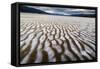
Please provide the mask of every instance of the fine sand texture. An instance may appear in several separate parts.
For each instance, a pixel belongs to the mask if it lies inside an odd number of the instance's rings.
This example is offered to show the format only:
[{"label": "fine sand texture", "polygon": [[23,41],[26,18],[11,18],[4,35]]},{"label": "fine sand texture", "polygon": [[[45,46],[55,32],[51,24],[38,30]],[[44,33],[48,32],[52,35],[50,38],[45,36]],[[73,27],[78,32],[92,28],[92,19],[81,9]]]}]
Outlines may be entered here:
[{"label": "fine sand texture", "polygon": [[96,58],[95,54],[96,49],[95,48],[95,18],[82,17],[66,16],[51,15],[43,14],[25,13],[20,13],[20,63],[22,64],[33,63],[56,62],[60,62],[64,61],[66,62],[79,61],[94,60]]}]

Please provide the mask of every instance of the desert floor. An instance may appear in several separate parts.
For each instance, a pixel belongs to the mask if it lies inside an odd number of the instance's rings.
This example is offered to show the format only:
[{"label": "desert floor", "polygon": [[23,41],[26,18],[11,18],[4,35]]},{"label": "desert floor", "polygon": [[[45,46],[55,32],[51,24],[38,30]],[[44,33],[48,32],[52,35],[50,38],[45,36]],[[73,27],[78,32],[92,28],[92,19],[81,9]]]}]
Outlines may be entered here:
[{"label": "desert floor", "polygon": [[80,17],[68,16],[63,16],[49,15],[43,14],[25,13],[20,13],[20,62],[21,64],[32,63],[50,62],[54,62],[67,61],[65,62],[73,61],[77,61],[92,60],[96,58],[95,53],[95,22],[95,18]]}]

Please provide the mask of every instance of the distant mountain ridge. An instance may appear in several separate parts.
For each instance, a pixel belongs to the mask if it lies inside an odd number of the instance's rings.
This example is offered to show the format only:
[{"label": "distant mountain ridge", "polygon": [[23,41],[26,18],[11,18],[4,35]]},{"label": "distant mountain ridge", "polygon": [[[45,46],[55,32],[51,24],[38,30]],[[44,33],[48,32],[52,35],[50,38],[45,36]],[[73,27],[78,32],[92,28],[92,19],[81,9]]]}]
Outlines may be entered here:
[{"label": "distant mountain ridge", "polygon": [[[52,15],[65,16],[72,16],[85,17],[95,17],[97,15],[93,14],[84,14],[79,11],[75,12],[71,12],[67,14],[55,13],[46,12],[45,10],[38,9],[30,7],[25,6],[21,6],[20,11],[21,12],[33,13],[44,14]],[[77,15],[77,13],[78,13],[78,14]]]},{"label": "distant mountain ridge", "polygon": [[36,13],[47,14],[47,13],[41,10],[37,9],[24,6],[23,5],[20,9],[20,12],[25,12],[32,13]]}]

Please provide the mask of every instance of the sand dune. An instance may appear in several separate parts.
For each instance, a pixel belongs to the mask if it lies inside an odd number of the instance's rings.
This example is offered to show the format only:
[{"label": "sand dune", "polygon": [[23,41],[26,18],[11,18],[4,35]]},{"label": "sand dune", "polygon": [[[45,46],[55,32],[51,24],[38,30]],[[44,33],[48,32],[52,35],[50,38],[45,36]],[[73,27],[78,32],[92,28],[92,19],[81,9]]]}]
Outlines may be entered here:
[{"label": "sand dune", "polygon": [[21,19],[20,28],[21,26],[20,33],[20,62],[21,64],[32,63],[50,62],[70,61],[88,60],[92,60],[97,57],[95,57],[95,18],[87,18],[81,17],[63,16],[57,16],[41,14],[23,13],[20,14]]}]

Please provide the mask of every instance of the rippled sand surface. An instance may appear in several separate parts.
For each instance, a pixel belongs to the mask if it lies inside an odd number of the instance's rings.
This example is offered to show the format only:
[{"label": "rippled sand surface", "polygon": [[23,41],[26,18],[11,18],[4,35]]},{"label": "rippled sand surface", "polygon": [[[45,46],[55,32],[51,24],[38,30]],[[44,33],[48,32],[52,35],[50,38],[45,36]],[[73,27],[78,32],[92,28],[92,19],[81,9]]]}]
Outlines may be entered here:
[{"label": "rippled sand surface", "polygon": [[70,61],[77,61],[82,60],[80,61],[88,60],[92,60],[96,58],[95,53],[95,18],[80,17],[66,16],[62,16],[50,15],[42,14],[24,13],[20,13],[20,62],[21,64],[32,63],[52,62]]}]

